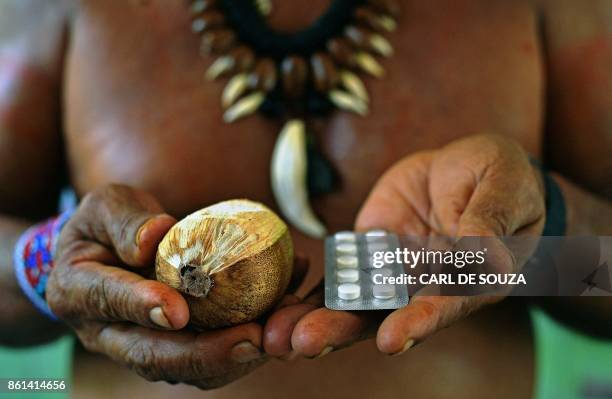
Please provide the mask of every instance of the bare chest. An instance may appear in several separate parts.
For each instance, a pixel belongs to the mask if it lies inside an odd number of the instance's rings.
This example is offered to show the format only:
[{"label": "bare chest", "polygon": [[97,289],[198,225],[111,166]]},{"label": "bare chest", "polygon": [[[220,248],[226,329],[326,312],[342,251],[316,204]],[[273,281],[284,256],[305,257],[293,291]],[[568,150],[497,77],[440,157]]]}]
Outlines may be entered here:
[{"label": "bare chest", "polygon": [[[274,205],[269,182],[269,161],[280,122],[254,116],[230,125],[223,123],[219,98],[224,82],[206,82],[203,73],[213,59],[198,57],[198,38],[190,32],[188,7],[181,1],[93,1],[84,4],[75,21],[67,66],[65,107],[68,146],[74,183],[80,193],[107,182],[121,182],[144,188],[154,193],[171,212],[180,215],[212,202],[232,197],[248,197]],[[440,147],[454,138],[481,132],[495,132],[515,137],[529,150],[537,152],[542,109],[542,80],[539,41],[532,11],[521,2],[483,1],[404,2],[404,12],[397,31],[389,36],[396,55],[381,62],[387,73],[382,79],[364,78],[372,100],[369,115],[362,117],[340,112],[324,119],[310,121],[320,150],[331,162],[342,180],[337,191],[314,200],[316,210],[331,228],[349,228],[360,205],[379,176],[395,161],[418,150]]]}]

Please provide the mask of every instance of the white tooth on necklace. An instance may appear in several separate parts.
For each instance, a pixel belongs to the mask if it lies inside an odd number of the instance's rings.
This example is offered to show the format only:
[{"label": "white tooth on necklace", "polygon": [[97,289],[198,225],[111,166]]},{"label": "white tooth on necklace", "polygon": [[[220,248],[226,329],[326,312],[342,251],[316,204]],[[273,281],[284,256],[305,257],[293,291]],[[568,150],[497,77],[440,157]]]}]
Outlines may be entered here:
[{"label": "white tooth on necklace", "polygon": [[202,19],[200,18],[196,18],[198,19],[194,19],[191,26],[194,33],[202,33],[204,30],[206,26],[206,22]]},{"label": "white tooth on necklace", "polygon": [[223,116],[225,123],[231,123],[239,119],[254,113],[258,109],[265,99],[265,94],[262,92],[255,92],[251,94],[242,98],[229,108],[225,112]]},{"label": "white tooth on necklace", "polygon": [[353,112],[363,116],[368,113],[368,104],[356,96],[342,90],[334,89],[329,92],[329,98],[332,103],[341,109]]},{"label": "white tooth on necklace", "polygon": [[198,14],[206,10],[207,6],[207,4],[206,0],[197,0],[193,2],[191,6],[191,10],[193,14]]},{"label": "white tooth on necklace", "polygon": [[299,230],[310,237],[323,238],[326,233],[326,228],[316,216],[309,203],[307,185],[307,164],[306,131],[304,121],[294,118],[286,123],[279,134],[274,148],[271,163],[271,182],[274,195],[282,214]]},{"label": "white tooth on necklace", "polygon": [[222,56],[218,58],[211,64],[207,70],[205,75],[206,79],[211,81],[216,79],[224,74],[229,72],[234,66],[234,60],[231,56]]},{"label": "white tooth on necklace", "polygon": [[386,31],[391,32],[395,31],[397,28],[397,24],[395,20],[391,17],[386,15],[379,15],[378,17],[378,21],[381,27],[386,30]]},{"label": "white tooth on necklace", "polygon": [[365,52],[359,52],[354,55],[354,59],[358,66],[364,71],[375,77],[380,78],[385,75],[384,69],[373,56]]},{"label": "white tooth on necklace", "polygon": [[244,73],[240,73],[231,78],[224,88],[221,99],[221,103],[224,109],[230,106],[248,89],[248,74]]},{"label": "white tooth on necklace", "polygon": [[271,13],[272,9],[272,1],[270,0],[256,0],[256,5],[259,11],[262,15],[267,16]]},{"label": "white tooth on necklace", "polygon": [[379,54],[385,57],[389,57],[393,55],[393,48],[389,42],[386,38],[379,34],[372,34],[369,40],[371,47]]},{"label": "white tooth on necklace", "polygon": [[342,86],[350,93],[357,97],[366,103],[369,102],[369,96],[366,88],[364,84],[360,78],[355,74],[347,70],[342,70],[339,75]]}]

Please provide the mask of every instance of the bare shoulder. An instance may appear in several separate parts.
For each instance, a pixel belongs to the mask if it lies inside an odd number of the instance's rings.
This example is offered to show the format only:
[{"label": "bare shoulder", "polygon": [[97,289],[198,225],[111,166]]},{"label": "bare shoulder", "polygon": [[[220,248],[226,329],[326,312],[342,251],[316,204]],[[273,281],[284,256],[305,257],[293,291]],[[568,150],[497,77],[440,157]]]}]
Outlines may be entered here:
[{"label": "bare shoulder", "polygon": [[70,16],[75,6],[73,0],[1,0],[0,5],[0,54],[3,58],[19,56],[21,59],[42,65],[47,64],[57,59],[57,51],[66,32]]},{"label": "bare shoulder", "polygon": [[575,41],[588,38],[599,34],[603,34],[612,32],[612,2],[608,0],[591,0],[587,1],[577,0],[533,0],[540,11],[543,18],[544,26],[547,33],[551,34],[556,44],[570,44]]},{"label": "bare shoulder", "polygon": [[584,187],[608,198],[612,198],[612,157],[612,119],[610,115],[612,108],[612,0],[537,0],[541,18],[547,77],[547,154],[552,167]]},{"label": "bare shoulder", "polygon": [[47,210],[46,203],[52,204],[57,191],[61,174],[61,93],[64,55],[68,41],[70,17],[74,6],[70,0],[0,0],[0,187],[0,212],[35,217]]},{"label": "bare shoulder", "polygon": [[4,0],[0,2],[0,34],[1,39],[13,38],[19,36],[23,36],[28,32],[35,32],[56,25],[70,16],[70,14],[76,10],[77,4],[75,0]]}]

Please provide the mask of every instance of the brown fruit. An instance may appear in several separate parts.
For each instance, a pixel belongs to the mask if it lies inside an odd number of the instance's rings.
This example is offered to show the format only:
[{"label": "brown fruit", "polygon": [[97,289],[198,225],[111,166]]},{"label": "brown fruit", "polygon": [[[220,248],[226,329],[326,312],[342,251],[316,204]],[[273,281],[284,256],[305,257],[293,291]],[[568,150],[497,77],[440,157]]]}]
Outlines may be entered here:
[{"label": "brown fruit", "polygon": [[202,328],[216,328],[234,325],[254,320],[266,312],[282,298],[290,280],[293,264],[293,250],[291,238],[286,224],[273,212],[262,204],[246,200],[229,200],[207,207],[188,216],[172,227],[159,245],[156,260],[156,279],[184,293],[189,305],[192,325]]}]

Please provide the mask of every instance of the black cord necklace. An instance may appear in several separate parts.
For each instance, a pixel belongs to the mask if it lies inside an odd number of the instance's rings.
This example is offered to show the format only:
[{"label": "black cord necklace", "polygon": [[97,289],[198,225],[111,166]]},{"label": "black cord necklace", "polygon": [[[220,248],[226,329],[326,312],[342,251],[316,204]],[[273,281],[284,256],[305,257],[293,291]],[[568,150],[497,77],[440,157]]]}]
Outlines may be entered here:
[{"label": "black cord necklace", "polygon": [[[251,0],[221,1],[219,5],[223,11],[229,25],[233,27],[239,41],[251,48],[256,54],[263,58],[267,57],[273,60],[277,65],[281,65],[284,59],[297,55],[308,61],[315,53],[326,51],[326,43],[331,38],[341,36],[345,26],[350,22],[356,7],[364,1],[344,0],[335,0],[321,17],[304,30],[294,33],[279,32],[270,28],[265,19],[264,15],[259,11],[256,3]],[[333,106],[325,94],[320,92],[307,80],[301,98],[297,101],[291,96],[285,96],[282,90],[272,90],[267,94],[266,98],[259,111],[270,117],[281,117],[288,113],[324,116],[333,110]],[[275,89],[283,88],[278,85]]]},{"label": "black cord necklace", "polygon": [[327,40],[333,37],[341,35],[346,25],[351,21],[355,8],[364,2],[360,0],[335,0],[323,15],[307,28],[294,33],[279,32],[270,28],[264,16],[258,10],[256,3],[251,0],[230,0],[221,2],[220,6],[226,16],[228,23],[232,26],[240,41],[251,47],[256,53],[265,56],[271,57],[278,61],[289,55],[298,54],[307,57],[318,51],[324,51]]},{"label": "black cord necklace", "polygon": [[334,0],[326,12],[307,28],[294,33],[280,32],[270,28],[262,11],[262,3],[269,5],[270,0],[196,0],[191,2],[193,17],[192,30],[201,36],[201,48],[204,53],[220,55],[207,70],[206,77],[211,80],[226,76],[230,77],[221,97],[225,121],[231,123],[258,111],[265,115],[287,121],[278,137],[271,163],[271,181],[276,200],[283,215],[305,234],[318,237],[324,236],[327,230],[310,209],[309,195],[331,192],[337,180],[330,164],[316,151],[312,136],[308,136],[303,119],[309,116],[324,116],[336,108],[364,115],[368,112],[369,98],[366,88],[358,74],[362,73],[381,78],[385,71],[376,58],[392,56],[393,50],[384,35],[394,30],[400,13],[399,2],[395,0]]}]

